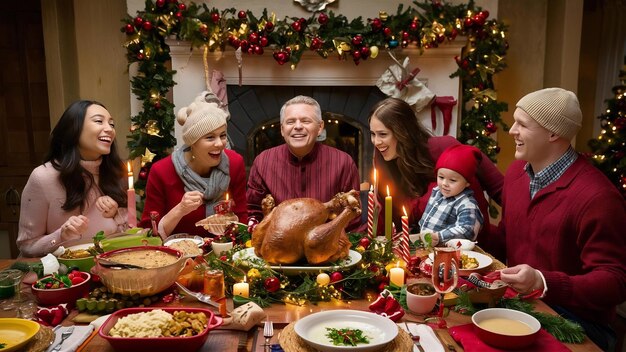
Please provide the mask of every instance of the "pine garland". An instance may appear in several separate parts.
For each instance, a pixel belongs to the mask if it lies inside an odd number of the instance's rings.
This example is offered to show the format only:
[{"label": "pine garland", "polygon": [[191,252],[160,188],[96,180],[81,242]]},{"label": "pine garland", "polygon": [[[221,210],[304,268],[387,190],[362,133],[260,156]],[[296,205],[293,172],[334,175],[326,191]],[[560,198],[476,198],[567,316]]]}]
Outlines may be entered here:
[{"label": "pine garland", "polygon": [[142,103],[142,111],[131,118],[132,125],[128,143],[131,158],[141,158],[141,170],[133,188],[143,197],[147,178],[152,163],[168,155],[176,142],[172,134],[174,119],[173,105],[166,96],[175,84],[173,71],[167,66],[171,58],[165,39],[171,36],[190,42],[193,48],[205,48],[210,51],[225,51],[227,47],[240,48],[244,55],[272,55],[278,64],[296,69],[304,52],[310,50],[325,58],[337,57],[342,60],[356,64],[363,60],[373,60],[379,50],[398,50],[413,46],[422,51],[437,47],[447,41],[455,41],[458,35],[466,37],[467,44],[456,61],[459,67],[450,77],[460,77],[462,84],[462,112],[459,141],[476,146],[495,161],[499,148],[496,141],[489,136],[501,126],[506,132],[508,127],[502,122],[500,114],[507,109],[507,103],[498,102],[493,77],[506,67],[504,59],[508,46],[506,39],[506,25],[495,19],[489,19],[489,12],[475,6],[472,0],[465,4],[451,5],[438,0],[414,2],[412,6],[399,5],[394,15],[381,10],[378,17],[365,19],[360,17],[350,20],[340,14],[322,12],[316,13],[307,18],[287,17],[280,19],[265,9],[260,16],[245,10],[209,8],[206,4],[184,3],[174,0],[146,0],[144,10],[123,19],[124,25],[121,29],[127,35],[125,45],[128,64],[138,63],[138,74],[132,80],[132,91]]}]

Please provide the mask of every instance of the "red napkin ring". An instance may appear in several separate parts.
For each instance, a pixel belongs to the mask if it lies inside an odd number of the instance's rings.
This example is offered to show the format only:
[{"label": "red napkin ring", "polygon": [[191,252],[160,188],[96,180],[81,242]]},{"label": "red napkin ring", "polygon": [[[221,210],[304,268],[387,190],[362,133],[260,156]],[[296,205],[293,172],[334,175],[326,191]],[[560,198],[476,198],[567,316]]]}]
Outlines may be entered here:
[{"label": "red napkin ring", "polygon": [[55,326],[60,324],[69,313],[66,302],[57,306],[47,307],[38,307],[36,314],[36,318],[37,322],[43,325],[48,326]]},{"label": "red napkin ring", "polygon": [[399,303],[393,296],[389,290],[385,289],[380,293],[378,298],[374,302],[369,305],[369,309],[373,312],[380,315],[388,318],[395,322],[399,320],[405,313],[403,308],[401,307]]}]

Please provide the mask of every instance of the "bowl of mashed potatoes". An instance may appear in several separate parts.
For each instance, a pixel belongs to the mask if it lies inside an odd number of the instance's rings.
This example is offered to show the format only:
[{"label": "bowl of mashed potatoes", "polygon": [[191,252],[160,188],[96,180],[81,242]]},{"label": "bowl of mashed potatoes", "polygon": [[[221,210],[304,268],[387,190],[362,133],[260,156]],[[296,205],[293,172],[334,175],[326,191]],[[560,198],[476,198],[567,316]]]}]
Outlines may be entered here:
[{"label": "bowl of mashed potatoes", "polygon": [[515,310],[502,308],[491,308],[480,311],[472,315],[472,322],[477,336],[484,342],[491,346],[503,349],[517,349],[526,348],[532,345],[535,341],[536,337],[541,325],[537,319],[526,313]]},{"label": "bowl of mashed potatoes", "polygon": [[176,280],[185,263],[185,257],[183,253],[175,249],[163,246],[138,246],[106,252],[95,257],[94,273],[100,276],[101,282],[108,288],[110,292],[125,295],[134,295],[138,294],[142,297],[155,295],[170,287]]}]

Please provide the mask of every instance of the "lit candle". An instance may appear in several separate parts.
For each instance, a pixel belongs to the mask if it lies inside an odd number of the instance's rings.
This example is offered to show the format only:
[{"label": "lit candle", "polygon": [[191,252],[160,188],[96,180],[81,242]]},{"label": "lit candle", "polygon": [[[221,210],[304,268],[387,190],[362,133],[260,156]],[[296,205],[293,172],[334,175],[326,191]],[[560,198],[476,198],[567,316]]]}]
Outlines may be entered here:
[{"label": "lit candle", "polygon": [[388,240],[392,240],[392,198],[390,194],[389,186],[387,184],[387,195],[385,198],[385,235],[387,239]]},{"label": "lit candle", "polygon": [[244,278],[244,282],[239,283],[235,283],[233,287],[233,296],[239,296],[247,298],[249,297],[249,285],[245,280],[245,276]]},{"label": "lit candle", "polygon": [[373,231],[374,217],[374,191],[373,186],[370,186],[370,189],[368,193],[367,217],[367,235],[370,239],[374,237]]},{"label": "lit candle", "polygon": [[133,174],[130,160],[127,162],[128,178],[127,203],[128,226],[131,228],[136,227],[137,223],[136,204],[136,197],[134,189],[134,185]]},{"label": "lit candle", "polygon": [[399,261],[397,267],[391,268],[389,274],[390,282],[400,287],[404,285],[404,269],[399,266]]}]

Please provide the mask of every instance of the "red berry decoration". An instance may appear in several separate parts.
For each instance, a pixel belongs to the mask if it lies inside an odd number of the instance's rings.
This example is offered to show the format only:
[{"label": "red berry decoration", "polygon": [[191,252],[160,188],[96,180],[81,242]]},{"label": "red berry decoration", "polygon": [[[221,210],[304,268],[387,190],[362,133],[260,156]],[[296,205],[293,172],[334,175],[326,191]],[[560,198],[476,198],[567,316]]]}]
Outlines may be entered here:
[{"label": "red berry decoration", "polygon": [[369,238],[365,237],[364,237],[359,240],[359,245],[363,246],[364,248],[368,248],[371,242]]},{"label": "red berry decoration", "polygon": [[486,125],[486,130],[491,133],[495,133],[497,130],[497,125],[491,121],[489,121]]},{"label": "red berry decoration", "polygon": [[183,17],[183,15],[181,11],[177,11],[175,14],[175,17],[179,20],[181,20]]},{"label": "red berry decoration", "polygon": [[269,43],[269,41],[267,37],[263,36],[262,36],[259,41],[261,46],[264,47],[266,47]]},{"label": "red berry decoration", "polygon": [[157,109],[160,109],[161,108],[161,104],[160,101],[158,101],[154,103],[154,107]]},{"label": "red berry decoration", "polygon": [[269,292],[275,292],[279,290],[280,288],[280,281],[278,278],[274,277],[270,277],[265,280],[264,284],[264,288]]},{"label": "red berry decoration", "polygon": [[281,51],[274,52],[273,55],[274,59],[281,65],[282,65],[289,61],[290,57],[290,53],[289,52],[284,50],[279,50]]},{"label": "red berry decoration", "polygon": [[143,60],[145,57],[146,56],[142,53],[138,53],[136,56],[138,60]]},{"label": "red berry decoration", "polygon": [[327,14],[325,13],[320,13],[320,15],[318,17],[318,23],[321,23],[319,24],[324,25],[328,23],[329,18]]},{"label": "red berry decoration", "polygon": [[[364,46],[360,48],[361,56],[363,59],[367,59],[369,56],[371,52],[369,48],[370,47]],[[365,248],[367,248],[366,246]]]},{"label": "red berry decoration", "polygon": [[409,30],[413,32],[417,31],[419,27],[418,22],[419,21],[413,21],[409,26]]},{"label": "red berry decoration", "polygon": [[264,52],[264,50],[262,46],[256,45],[254,47],[254,53],[258,55],[262,55]]},{"label": "red berry decoration", "polygon": [[259,34],[256,32],[251,32],[248,36],[248,41],[251,43],[257,44],[259,41]]},{"label": "red berry decoration", "polygon": [[310,49],[313,50],[317,50],[321,48],[323,44],[323,41],[318,37],[314,37],[311,42]]},{"label": "red berry decoration", "polygon": [[489,11],[485,10],[482,11],[478,14],[486,20],[489,16],[490,15]]},{"label": "red berry decoration", "polygon": [[163,7],[165,4],[165,0],[156,0],[156,6],[159,7]]},{"label": "red berry decoration", "polygon": [[473,19],[474,24],[478,27],[480,27],[484,26],[486,20],[485,19],[485,18],[478,14],[474,16]]},{"label": "red berry decoration", "polygon": [[126,33],[127,34],[133,34],[135,31],[134,26],[130,24],[126,24],[124,28],[124,30]]},{"label": "red berry decoration", "polygon": [[267,22],[265,25],[265,31],[270,32],[272,32],[274,28],[274,24],[271,22]]},{"label": "red berry decoration", "polygon": [[300,32],[302,30],[302,26],[300,22],[298,21],[291,23],[291,25],[292,29],[297,32]]},{"label": "red berry decoration", "polygon": [[464,25],[465,29],[470,29],[473,25],[474,24],[472,18],[468,17],[464,19]]},{"label": "red berry decoration", "polygon": [[182,3],[178,4],[178,9],[181,11],[185,11],[186,9],[186,5]]},{"label": "red berry decoration", "polygon": [[148,31],[152,30],[153,26],[151,22],[149,21],[144,21],[142,25],[143,29],[147,31]]},{"label": "red berry decoration", "polygon": [[384,34],[387,36],[391,36],[392,32],[392,31],[389,27],[385,27],[383,30]]},{"label": "red berry decoration", "polygon": [[139,175],[139,179],[143,180],[147,180],[148,174],[148,172],[143,170],[141,171],[140,171]]},{"label": "red berry decoration", "polygon": [[238,18],[241,19],[245,19],[247,16],[247,12],[242,10],[238,12]]},{"label": "red berry decoration", "polygon": [[212,22],[217,24],[220,20],[220,16],[219,13],[215,12],[214,12],[212,13],[211,14],[211,20],[214,21]]}]

